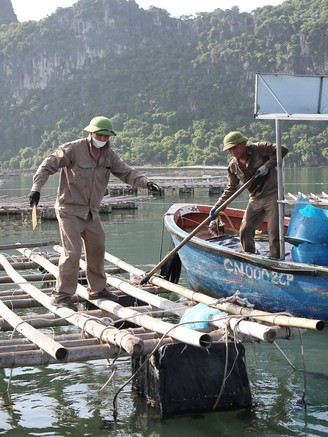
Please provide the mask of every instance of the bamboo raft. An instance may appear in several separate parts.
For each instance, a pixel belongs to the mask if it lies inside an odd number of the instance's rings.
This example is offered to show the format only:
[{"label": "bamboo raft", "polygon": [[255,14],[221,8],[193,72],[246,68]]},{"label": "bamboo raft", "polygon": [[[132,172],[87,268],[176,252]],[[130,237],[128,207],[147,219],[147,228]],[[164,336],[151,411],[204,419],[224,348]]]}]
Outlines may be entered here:
[{"label": "bamboo raft", "polygon": [[[123,183],[115,178],[108,185],[108,194],[104,196],[99,209],[99,214],[108,214],[115,210],[128,209],[137,209],[137,203],[140,202],[153,199],[156,194],[151,194],[147,189],[137,189]],[[204,176],[202,177],[173,177],[168,178],[158,177],[151,178],[161,185],[164,194],[166,190],[178,191],[181,195],[194,193],[194,189],[199,188],[207,188],[210,194],[220,195],[223,192],[224,180],[221,176]],[[31,214],[31,210],[27,196],[13,197],[4,195],[0,197],[0,216],[18,216],[25,217]],[[39,220],[51,220],[56,219],[54,206],[55,202],[55,196],[42,195],[37,212]]]},{"label": "bamboo raft", "polygon": [[[81,276],[74,299],[80,310],[76,312],[66,308],[58,308],[50,304],[50,297],[58,271],[58,258],[62,247],[51,242],[30,247],[21,244],[1,246],[2,250],[11,249],[18,253],[14,255],[0,253],[0,327],[1,331],[0,356],[0,368],[10,368],[22,366],[38,366],[61,362],[62,363],[115,358],[119,355],[135,357],[148,355],[162,345],[181,343],[207,349],[229,336],[242,342],[249,341],[263,341],[272,342],[279,338],[289,338],[305,329],[323,330],[325,324],[321,321],[298,318],[283,314],[271,314],[227,302],[220,303],[215,299],[193,291],[185,287],[169,282],[158,276],[153,276],[146,285],[140,286],[140,280],[146,273],[110,254],[105,254],[107,281],[112,290],[119,298],[118,302],[101,299],[89,301],[85,283],[85,260],[80,260]],[[180,317],[191,307],[199,302],[228,313],[226,317],[211,318],[211,328],[206,330],[190,329],[179,323]],[[160,296],[165,292],[177,294],[181,299],[176,302]],[[44,247],[48,247],[49,251],[44,251]]]},{"label": "bamboo raft", "polygon": [[[124,209],[137,209],[137,202],[139,202],[152,199],[152,196],[135,196],[127,195],[115,197],[111,197],[107,194],[103,199],[99,209],[99,214],[106,214],[111,213],[115,210]],[[0,216],[20,216],[23,218],[31,215],[31,209],[26,196],[19,197],[0,196]],[[41,220],[52,220],[56,219],[55,211],[54,207],[55,203],[55,196],[42,196],[42,197],[37,209],[38,219]]]},{"label": "bamboo raft", "polygon": [[[104,197],[99,210],[100,214],[106,214],[111,213],[116,210],[127,209],[138,209],[137,203],[154,199],[152,195],[138,195],[138,190],[127,185],[122,184],[113,184],[109,186],[109,194]],[[215,183],[211,179],[200,182],[189,180],[175,180],[174,178],[170,181],[161,181],[161,186],[164,191],[170,189],[174,191],[178,191],[180,195],[193,195],[195,188],[209,188],[209,195],[217,195],[218,197],[223,193],[224,185],[217,179]],[[31,215],[31,210],[26,196],[20,197],[10,197],[5,195],[0,197],[0,216],[14,216],[24,218]],[[56,220],[54,205],[55,201],[55,196],[42,196],[41,202],[38,206],[37,213],[39,220]],[[312,194],[306,195],[309,199],[310,203],[317,206],[328,207],[328,194],[324,192],[320,194]],[[285,205],[285,214],[290,216],[297,199],[297,197],[291,193],[287,193],[283,202]]]}]

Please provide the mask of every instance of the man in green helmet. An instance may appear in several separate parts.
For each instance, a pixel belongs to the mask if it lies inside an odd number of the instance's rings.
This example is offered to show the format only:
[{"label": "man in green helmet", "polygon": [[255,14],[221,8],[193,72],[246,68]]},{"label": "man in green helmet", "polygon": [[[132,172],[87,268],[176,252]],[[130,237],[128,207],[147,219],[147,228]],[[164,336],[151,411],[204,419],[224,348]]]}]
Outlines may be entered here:
[{"label": "man in green helmet", "polygon": [[30,205],[37,205],[40,199],[40,191],[50,176],[60,170],[60,176],[55,207],[63,248],[58,265],[59,273],[56,283],[56,287],[51,299],[51,303],[60,307],[67,307],[77,312],[77,306],[70,300],[76,290],[79,274],[79,263],[83,248],[87,264],[86,271],[89,299],[96,299],[101,298],[117,300],[116,296],[106,288],[106,275],[104,270],[105,236],[100,220],[98,208],[105,193],[111,173],[124,182],[134,187],[147,188],[151,191],[160,194],[161,190],[159,186],[150,181],[134,169],[130,168],[116,153],[110,146],[110,136],[116,136],[110,118],[99,116],[93,118],[84,130],[89,133],[87,137],[61,145],[41,163],[33,178],[33,184],[29,195]]},{"label": "man in green helmet", "polygon": [[[251,177],[255,176],[255,181],[249,186],[249,201],[242,222],[240,229],[240,237],[243,250],[250,253],[255,253],[255,243],[254,239],[256,230],[267,215],[268,223],[268,230],[270,257],[280,259],[278,203],[278,191],[276,165],[277,165],[276,152],[276,144],[265,142],[260,142],[247,144],[248,139],[238,131],[233,131],[226,135],[224,139],[223,150],[228,150],[232,157],[228,167],[228,184],[220,198],[216,207],[211,210],[210,215],[213,221],[218,219],[215,209],[222,204],[238,190],[239,183],[246,183]],[[288,148],[282,147],[282,156],[285,157],[288,152]],[[215,223],[209,226],[213,228]]]}]

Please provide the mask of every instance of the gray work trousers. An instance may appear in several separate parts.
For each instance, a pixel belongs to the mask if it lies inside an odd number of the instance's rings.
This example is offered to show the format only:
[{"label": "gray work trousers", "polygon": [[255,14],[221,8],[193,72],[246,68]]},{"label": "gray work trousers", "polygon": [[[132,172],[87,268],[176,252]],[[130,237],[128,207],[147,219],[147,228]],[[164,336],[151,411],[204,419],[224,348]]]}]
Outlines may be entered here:
[{"label": "gray work trousers", "polygon": [[106,277],[104,269],[105,234],[98,215],[94,220],[89,213],[88,219],[83,219],[79,217],[63,212],[56,211],[63,248],[59,261],[59,274],[56,283],[56,289],[52,296],[53,303],[59,303],[61,300],[72,297],[76,290],[79,276],[79,263],[82,253],[82,248],[84,250],[86,265],[86,275],[88,283],[88,289],[94,292],[98,292],[104,289],[106,285]]},{"label": "gray work trousers", "polygon": [[242,247],[245,252],[255,253],[255,243],[254,239],[256,230],[262,223],[266,215],[268,222],[268,232],[270,257],[280,259],[279,224],[278,206],[277,202],[278,198],[277,193],[273,193],[269,195],[261,198],[251,197],[247,206],[240,228],[240,235]]}]

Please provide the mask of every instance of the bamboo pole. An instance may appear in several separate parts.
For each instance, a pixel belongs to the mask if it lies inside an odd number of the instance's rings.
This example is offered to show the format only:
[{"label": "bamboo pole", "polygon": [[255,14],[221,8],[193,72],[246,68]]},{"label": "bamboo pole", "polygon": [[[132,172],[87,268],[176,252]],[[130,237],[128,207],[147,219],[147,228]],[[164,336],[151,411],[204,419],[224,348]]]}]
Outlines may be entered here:
[{"label": "bamboo pole", "polygon": [[[15,260],[14,262],[11,258],[8,258],[8,260],[14,269],[19,270],[25,270],[38,268],[39,266],[37,263],[20,258],[20,261]],[[113,274],[118,273],[122,273],[121,269],[117,267],[113,267],[105,266],[105,271],[108,273]],[[48,258],[54,265],[58,265],[59,260],[59,256],[57,255],[56,257],[52,257]],[[84,278],[85,276],[85,271],[81,270],[79,273],[79,278]],[[4,269],[1,265],[0,267],[0,271],[3,271]],[[40,273],[40,276],[42,276],[42,273]],[[10,277],[7,278],[10,280]],[[3,277],[0,278],[3,279]]]},{"label": "bamboo pole", "polygon": [[[30,342],[30,340],[25,337],[20,337],[18,338],[13,338],[2,340],[0,344],[0,351],[2,348],[11,347],[23,347],[28,346],[32,344],[33,346],[37,348],[37,346],[36,346]],[[53,337],[54,341],[59,342],[63,344],[68,344],[66,343],[76,341],[83,340],[88,340],[90,339],[99,343],[99,340],[93,337],[89,336],[85,337],[85,338],[81,336],[81,334],[74,333],[74,334],[59,335]]]},{"label": "bamboo pole", "polygon": [[[125,281],[120,278],[117,278],[113,276],[106,275],[107,283],[112,286],[136,298],[155,306],[160,309],[180,316],[184,313],[186,309],[185,305],[178,304],[163,298],[159,296],[153,295],[142,289],[136,287]],[[181,330],[177,333],[178,329],[174,327],[172,332],[170,332],[170,336],[186,343],[209,348],[210,344],[206,345],[206,341],[211,341],[210,337],[201,339],[201,334],[195,335],[187,332],[183,326]],[[163,334],[166,332],[164,328],[166,323],[161,321],[154,321],[152,317],[149,318],[152,322],[150,328]],[[85,268],[85,262],[81,260],[80,263],[83,268]],[[143,323],[147,323],[147,319],[142,323],[137,323],[142,326],[147,326]],[[60,246],[54,246],[55,250],[61,250]],[[195,337],[194,341],[191,337]],[[145,317],[149,317],[146,314]],[[195,341],[195,343],[191,342]]]},{"label": "bamboo pole", "polygon": [[[68,348],[69,352],[66,358],[60,362],[66,363],[73,362],[80,362],[92,360],[111,359],[116,358],[119,353],[120,357],[129,355],[127,353],[121,350],[118,346],[106,344],[99,344],[91,347],[89,346],[91,345]],[[8,352],[0,353],[0,368],[12,368],[26,366],[26,365],[35,366],[55,364],[59,362],[54,358],[40,350],[33,350],[29,351],[22,351],[7,353]],[[170,344],[175,342],[169,337],[164,338],[166,339],[158,340],[146,340],[145,343],[144,354],[149,355],[159,343],[160,340],[162,344]]]},{"label": "bamboo pole", "polygon": [[[241,315],[246,316],[269,323],[280,326],[300,328],[316,330],[320,331],[324,329],[325,325],[325,322],[321,320],[309,319],[291,316],[284,314],[276,313],[276,314],[240,306],[228,302],[226,303],[216,305],[217,308],[221,308],[225,311],[229,312],[236,315]],[[214,303],[216,301],[213,299]]]},{"label": "bamboo pole", "polygon": [[[2,353],[21,352],[31,350],[37,350],[41,348],[32,343],[13,344],[11,343],[9,344],[5,344],[0,346],[0,354]],[[83,339],[79,338],[81,339],[63,341],[61,342],[66,349],[78,347],[93,346],[100,344],[98,339],[94,338]]]},{"label": "bamboo pole", "polygon": [[[56,279],[50,274],[30,274],[28,275],[22,275],[23,278],[29,282],[35,282],[40,281],[44,282],[49,281],[53,281]],[[4,284],[9,284],[13,283],[12,278],[11,278],[8,276],[4,276],[0,277],[0,283],[6,285]]]},{"label": "bamboo pole", "polygon": [[214,326],[218,328],[225,328],[228,322],[230,328],[233,332],[251,337],[255,339],[267,342],[274,342],[277,338],[283,339],[287,339],[304,332],[306,330],[299,328],[284,327],[274,326],[269,326],[254,322],[246,320],[242,320],[234,316],[224,317],[216,315],[211,315],[209,319],[209,323]]},{"label": "bamboo pole", "polygon": [[0,301],[7,301],[12,302],[26,300],[31,299],[29,295],[23,294],[21,294],[13,296],[1,296],[1,293],[0,295]]},{"label": "bamboo pole", "polygon": [[[176,246],[149,272],[147,272],[141,280],[140,283],[142,285],[148,282],[151,277],[170,259],[189,241],[202,229],[213,219],[209,216],[194,229]],[[217,215],[220,211],[224,211],[227,206],[247,188],[251,185],[252,182],[256,179],[255,175],[246,182],[234,193],[220,205],[219,204],[220,199],[216,202],[212,209],[215,208],[215,212]]]},{"label": "bamboo pole", "polygon": [[[17,261],[11,262],[11,261],[9,258],[8,260],[14,269],[21,270],[26,269],[24,270],[36,268],[39,266],[36,263],[27,261]],[[4,270],[3,266],[0,266],[0,271],[2,271]]]},{"label": "bamboo pole", "polygon": [[[163,288],[168,291],[176,293],[189,299],[196,302],[200,302],[218,309],[237,315],[246,315],[255,319],[281,326],[292,327],[296,327],[321,331],[325,327],[325,323],[321,320],[315,320],[290,316],[283,314],[274,314],[267,312],[249,308],[229,303],[224,303],[218,304],[216,299],[176,284],[174,284],[162,278],[153,276],[148,280],[153,284]],[[126,271],[140,277],[144,275],[145,272],[108,253],[105,253],[105,259]]]},{"label": "bamboo pole", "polygon": [[[63,334],[55,335],[53,338],[55,341],[63,343],[69,341],[71,341],[83,339],[96,339],[88,334],[83,336],[82,337],[81,333],[68,333],[70,334],[65,333],[67,334]],[[23,337],[18,337],[20,338],[13,338],[2,340],[1,341],[1,345],[21,345],[30,344],[30,342],[27,338]]]},{"label": "bamboo pole", "polygon": [[[9,298],[19,296],[26,295],[26,293],[19,288],[14,288],[16,289],[1,290],[0,293],[0,297],[5,297]],[[43,293],[50,294],[53,290],[53,288],[44,288],[42,289]]]},{"label": "bamboo pole", "polygon": [[50,355],[58,360],[62,360],[66,358],[67,354],[67,350],[64,346],[48,337],[31,326],[10,310],[0,301],[0,313],[3,318],[17,331],[21,333],[36,345],[46,351]]},{"label": "bamboo pole", "polygon": [[[27,322],[35,328],[43,328],[59,326],[65,326],[70,325],[70,322],[63,318],[59,318],[56,314],[49,313],[47,314],[31,314],[26,316],[22,316],[21,319]],[[12,326],[4,319],[0,317],[0,331],[12,331]],[[104,316],[104,312],[100,310],[93,310],[89,311],[82,312],[88,315],[94,317],[100,318]]]},{"label": "bamboo pole", "polygon": [[[103,345],[98,339],[94,338],[86,338],[88,339],[77,338],[79,339],[63,340],[61,342],[65,347],[68,351],[69,355],[73,351],[83,348],[96,349],[99,345]],[[37,351],[41,350],[34,344],[25,342],[15,343],[10,341],[0,346],[0,362],[1,360],[1,356],[5,354],[20,353],[24,353],[32,351]],[[144,345],[144,355],[150,354],[159,344],[163,345],[175,343],[175,340],[170,337],[161,338],[155,337],[151,337],[143,339]],[[30,365],[30,362],[25,362],[24,366],[25,365]],[[110,346],[107,343],[106,347]]]},{"label": "bamboo pole", "polygon": [[0,245],[0,251],[5,250],[23,248],[34,248],[48,246],[52,246],[56,244],[58,244],[58,242],[50,241],[49,242],[45,242],[25,243],[20,243],[10,244]]},{"label": "bamboo pole", "polygon": [[[58,308],[50,303],[50,297],[43,294],[42,292],[32,285],[27,283],[10,265],[1,254],[0,262],[5,266],[8,275],[12,277],[14,281],[19,283],[21,288],[43,305],[51,311],[65,318],[69,317],[69,321],[89,333],[95,337],[114,344],[119,345],[132,355],[142,353],[143,349],[142,341],[136,337],[120,333],[116,328],[112,327],[110,328],[98,322],[100,320],[93,320],[89,317],[81,313],[77,313],[67,308]],[[40,264],[37,260],[41,260],[46,266],[51,266],[52,272],[56,277],[59,269],[39,255],[33,255],[34,260]],[[28,249],[27,250],[31,257],[33,253]],[[25,250],[18,249],[22,254]],[[79,287],[86,291],[79,283]]]},{"label": "bamboo pole", "polygon": [[[156,307],[166,312],[180,316],[183,315],[186,309],[185,305],[176,303],[169,300],[156,295],[151,294],[144,290],[135,286],[120,278],[112,276],[106,274],[107,283],[115,288],[124,292],[129,295]],[[81,259],[80,264],[82,268],[86,268],[85,262]],[[55,250],[61,251],[63,249],[59,246],[54,246]]]},{"label": "bamboo pole", "polygon": [[172,337],[165,336],[167,337],[165,337],[161,339],[148,339],[144,340],[145,346],[145,355],[150,355],[157,346],[158,348],[159,342],[161,346],[169,344],[173,344],[176,343],[176,339],[175,341]]},{"label": "bamboo pole", "polygon": [[[27,365],[36,366],[54,364],[59,362],[53,357],[45,353],[41,350],[35,350],[37,351],[13,352],[10,354],[6,353],[0,354],[0,368],[4,368],[23,367]],[[106,344],[102,344],[92,347],[87,346],[85,347],[71,348],[65,359],[61,361],[66,363],[71,362],[75,362],[93,360],[116,358],[119,353],[121,357],[127,355],[117,346]]]},{"label": "bamboo pole", "polygon": [[4,304],[9,308],[13,309],[24,308],[33,308],[42,306],[41,304],[34,299],[30,298],[31,299],[27,298],[26,299],[8,300],[1,300],[3,304]]},{"label": "bamboo pole", "polygon": [[[186,328],[160,320],[154,320],[151,316],[140,314],[138,311],[123,307],[117,303],[104,299],[99,299],[90,301],[99,307],[117,316],[123,320],[127,320],[151,330],[166,334],[184,343],[200,347],[208,348],[211,344],[211,337],[207,334],[196,331],[192,331]],[[40,256],[34,254],[27,249],[23,252],[29,255],[32,259],[44,267],[50,272],[53,273],[57,268]],[[78,283],[76,294],[77,294],[84,299],[88,300],[87,290]],[[116,288],[120,289],[125,288],[126,285],[132,286],[118,279]],[[59,250],[62,248],[56,246]]]},{"label": "bamboo pole", "polygon": [[[39,274],[32,274],[22,275],[23,278],[29,282],[34,282],[38,281],[43,282],[48,282],[55,281],[56,278],[51,274],[50,273],[44,274],[45,273],[41,273]],[[0,284],[12,284],[13,282],[12,278],[9,276],[0,276]],[[105,272],[111,274],[115,274],[122,273],[122,269],[115,267],[111,267],[113,268],[105,268]],[[79,274],[79,280],[87,278],[86,277],[85,271],[80,271]],[[34,268],[38,265],[35,263],[30,263]],[[19,269],[20,265],[16,266],[16,267],[12,264],[11,264],[15,269]]]}]

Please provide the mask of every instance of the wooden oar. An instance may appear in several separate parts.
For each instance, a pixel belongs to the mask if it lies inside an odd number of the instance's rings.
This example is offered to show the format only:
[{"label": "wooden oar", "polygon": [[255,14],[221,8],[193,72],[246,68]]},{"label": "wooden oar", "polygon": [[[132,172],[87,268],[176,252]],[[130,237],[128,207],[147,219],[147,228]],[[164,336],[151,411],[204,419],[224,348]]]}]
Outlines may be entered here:
[{"label": "wooden oar", "polygon": [[[150,278],[158,270],[174,255],[194,236],[208,223],[213,219],[209,216],[202,222],[191,232],[171,251],[167,255],[149,272],[141,279],[140,284],[142,285],[148,282]],[[216,208],[215,212],[218,213],[226,208],[228,204],[229,204],[237,197],[247,188],[251,185],[255,178],[255,175],[244,184],[231,196],[222,204],[218,207],[218,201],[213,208]]]},{"label": "wooden oar", "polygon": [[32,211],[32,224],[33,230],[36,228],[37,224],[37,208],[36,204],[33,204]]}]

